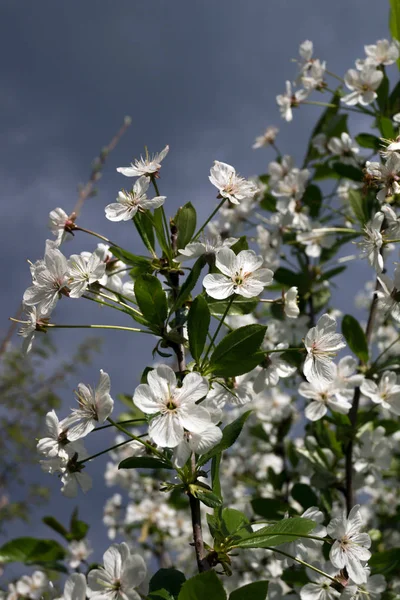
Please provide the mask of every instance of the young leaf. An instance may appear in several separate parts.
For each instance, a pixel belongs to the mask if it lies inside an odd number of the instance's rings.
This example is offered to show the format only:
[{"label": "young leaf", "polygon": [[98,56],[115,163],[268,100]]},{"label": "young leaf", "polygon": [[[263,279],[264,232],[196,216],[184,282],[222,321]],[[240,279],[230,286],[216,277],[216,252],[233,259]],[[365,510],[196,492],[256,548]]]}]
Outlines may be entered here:
[{"label": "young leaf", "polygon": [[240,537],[246,537],[252,532],[249,521],[245,514],[235,509],[229,508],[223,508],[221,518],[223,530],[225,536],[231,536],[236,534]]},{"label": "young leaf", "polygon": [[352,351],[362,362],[367,363],[369,356],[368,345],[365,333],[355,318],[350,315],[344,315],[342,322],[342,331],[347,343]]},{"label": "young leaf", "polygon": [[9,541],[0,547],[0,563],[22,562],[26,564],[31,563],[56,561],[64,558],[66,553],[65,549],[56,541],[45,539],[38,539],[30,537],[22,537]]},{"label": "young leaf", "polygon": [[71,516],[70,525],[70,531],[67,536],[68,540],[70,541],[74,540],[79,541],[84,539],[89,529],[89,525],[85,522],[78,519],[78,507],[73,512]]},{"label": "young leaf", "polygon": [[162,568],[156,572],[150,580],[149,585],[149,592],[155,592],[158,590],[166,590],[172,597],[177,597],[181,589],[186,580],[185,575],[180,571],[173,568]]},{"label": "young leaf", "polygon": [[383,138],[388,139],[393,139],[396,137],[396,133],[393,126],[391,119],[387,117],[381,116],[377,118],[377,122],[378,126]]},{"label": "young leaf", "polygon": [[284,543],[291,542],[310,533],[316,527],[316,523],[312,520],[299,517],[284,519],[276,524],[265,527],[251,534],[245,538],[235,541],[231,547],[250,548],[259,548],[277,546]]},{"label": "young leaf", "polygon": [[144,316],[150,324],[162,327],[167,317],[168,311],[166,295],[162,288],[161,283],[156,277],[148,274],[145,274],[138,277],[135,282],[134,289],[135,294],[138,305]]},{"label": "young leaf", "polygon": [[42,520],[45,524],[58,533],[67,540],[68,533],[68,530],[52,516],[45,516]]},{"label": "young leaf", "polygon": [[196,210],[190,202],[178,209],[177,213],[173,219],[173,221],[177,229],[177,249],[184,249],[192,238],[196,229]]},{"label": "young leaf", "polygon": [[125,459],[118,464],[118,469],[131,469],[135,468],[158,469],[173,469],[172,464],[168,462],[155,457],[147,456],[143,456],[141,457],[132,457]]},{"label": "young leaf", "polygon": [[216,376],[229,377],[243,374],[249,371],[262,361],[263,357],[263,353],[258,351],[263,341],[267,327],[262,325],[254,324],[241,327],[227,334],[216,347],[210,359],[210,369]]},{"label": "young leaf", "polygon": [[381,142],[379,138],[371,134],[367,133],[360,133],[355,137],[355,141],[363,148],[369,148],[375,150],[377,153],[381,148]]},{"label": "young leaf", "polygon": [[263,580],[248,584],[231,592],[228,600],[266,600],[267,596],[268,588],[268,581]]},{"label": "young leaf", "polygon": [[186,581],[182,587],[177,600],[203,600],[207,599],[212,600],[226,600],[227,596],[222,584],[215,571],[211,570],[199,574]]},{"label": "young leaf", "polygon": [[188,328],[189,346],[192,357],[198,363],[204,348],[210,323],[210,311],[207,303],[205,299],[201,294],[194,299],[189,311],[187,324]]},{"label": "young leaf", "polygon": [[247,419],[250,415],[252,411],[248,411],[244,413],[234,421],[226,426],[223,431],[223,435],[220,443],[218,444],[207,453],[203,455],[199,458],[198,465],[201,466],[205,464],[213,457],[227,449],[234,443],[239,436],[242,430],[243,426]]}]

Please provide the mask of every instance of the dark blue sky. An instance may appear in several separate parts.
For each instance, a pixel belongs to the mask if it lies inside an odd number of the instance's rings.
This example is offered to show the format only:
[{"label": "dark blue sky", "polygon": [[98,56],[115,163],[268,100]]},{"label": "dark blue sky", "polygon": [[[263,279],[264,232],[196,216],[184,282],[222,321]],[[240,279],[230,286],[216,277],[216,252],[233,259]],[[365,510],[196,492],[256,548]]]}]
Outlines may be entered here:
[{"label": "dark blue sky", "polygon": [[[265,171],[267,163],[275,157],[267,150],[251,151],[253,140],[269,123],[280,126],[279,147],[301,160],[310,127],[318,115],[317,107],[304,107],[295,113],[293,124],[281,122],[274,97],[284,91],[285,80],[295,78],[295,66],[289,61],[297,56],[299,43],[308,38],[314,41],[316,56],[328,61],[328,69],[342,75],[363,53],[363,45],[387,36],[388,8],[383,0],[264,0],[138,1],[129,0],[105,1],[3,0],[0,7],[0,50],[3,61],[0,101],[0,120],[4,143],[0,147],[0,177],[2,233],[0,240],[2,279],[6,284],[2,299],[1,333],[8,329],[7,317],[13,314],[30,279],[26,258],[34,260],[42,256],[46,237],[48,212],[59,205],[69,212],[75,204],[77,183],[86,181],[92,159],[118,128],[125,115],[132,115],[132,126],[107,162],[97,198],[87,201],[80,223],[119,241],[128,249],[140,250],[130,223],[113,224],[104,219],[104,206],[113,201],[126,180],[114,170],[142,152],[145,144],[154,152],[169,144],[171,149],[163,167],[159,190],[167,197],[166,212],[172,216],[179,205],[191,200],[204,218],[215,204],[215,190],[208,181],[208,171],[215,158],[233,164],[245,176]],[[113,392],[133,392],[139,374],[150,361],[151,340],[116,332],[105,337],[104,350],[81,380],[96,383],[100,367],[110,373]],[[111,322],[108,314],[82,301],[61,301],[54,319],[61,323]],[[92,492],[78,500],[82,517],[94,524],[101,519],[103,500],[112,493],[103,486],[101,459],[89,468],[97,478]],[[63,355],[68,356],[84,334],[62,331],[58,335]],[[67,517],[75,505],[56,492],[50,509],[60,518]],[[95,248],[92,240],[81,237],[63,248],[66,254]],[[92,539],[106,545],[102,526],[93,526]],[[48,535],[37,518],[32,524],[31,534]],[[72,392],[66,395],[66,410],[74,404]],[[21,534],[21,527],[11,533]]]}]

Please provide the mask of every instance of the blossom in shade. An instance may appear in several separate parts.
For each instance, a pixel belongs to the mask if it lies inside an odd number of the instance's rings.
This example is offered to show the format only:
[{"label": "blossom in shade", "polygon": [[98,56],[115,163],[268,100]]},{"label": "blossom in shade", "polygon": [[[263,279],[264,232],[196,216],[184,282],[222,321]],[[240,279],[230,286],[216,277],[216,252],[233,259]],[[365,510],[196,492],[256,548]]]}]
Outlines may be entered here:
[{"label": "blossom in shade", "polygon": [[146,564],[141,556],[137,554],[132,554],[127,544],[123,542],[120,544],[114,544],[110,546],[103,556],[104,566],[90,571],[88,575],[88,588],[87,592],[88,596],[91,600],[140,600],[141,597],[135,589],[139,587],[143,582],[146,576],[147,572]]},{"label": "blossom in shade", "polygon": [[224,299],[234,294],[237,294],[249,298],[257,296],[261,294],[265,286],[272,282],[273,277],[273,273],[270,269],[262,268],[264,261],[262,257],[257,255],[251,250],[243,250],[236,255],[230,248],[223,248],[216,254],[216,266],[222,274],[209,274],[204,278],[203,283],[208,295],[217,299]]},{"label": "blossom in shade", "polygon": [[24,308],[26,320],[18,321],[22,324],[17,334],[24,338],[22,346],[23,352],[28,353],[31,351],[36,332],[41,330],[45,331],[49,319],[46,315],[42,315],[36,306],[25,306]]},{"label": "blossom in shade", "polygon": [[29,598],[31,600],[40,600],[46,592],[50,592],[50,584],[47,575],[42,571],[35,571],[30,575],[23,575],[17,582],[15,586],[17,597]]},{"label": "blossom in shade", "polygon": [[367,577],[363,563],[369,560],[371,554],[368,549],[371,544],[371,540],[368,534],[359,532],[363,525],[360,509],[360,505],[355,505],[351,510],[348,516],[344,513],[339,517],[332,519],[327,527],[327,532],[335,541],[330,551],[329,557],[332,564],[339,569],[346,568],[349,576],[352,581],[357,584],[361,584],[367,582]]},{"label": "blossom in shade", "polygon": [[67,270],[69,293],[69,297],[74,298],[78,298],[83,295],[90,285],[101,279],[105,275],[106,266],[98,252],[96,251],[87,257],[80,255],[71,255],[68,261],[68,272]]},{"label": "blossom in shade", "polygon": [[68,431],[67,436],[70,441],[74,441],[85,436],[93,430],[98,424],[102,424],[110,415],[113,409],[114,402],[110,394],[110,390],[111,384],[109,375],[101,369],[99,383],[95,389],[82,383],[78,384],[76,395],[79,404],[79,408],[72,410],[72,415],[65,420],[68,427]]},{"label": "blossom in shade", "polygon": [[368,261],[375,271],[379,274],[383,271],[384,263],[381,252],[383,244],[383,238],[381,232],[381,226],[385,215],[381,212],[377,212],[372,220],[364,228],[365,236],[362,241],[357,243],[357,244],[361,250],[361,256],[368,259]]},{"label": "blossom in shade", "polygon": [[335,369],[332,359],[346,344],[341,334],[336,333],[336,328],[337,324],[335,318],[327,314],[323,314],[319,319],[316,326],[310,329],[305,338],[304,342],[307,352],[307,356],[304,365],[303,372],[309,382],[316,379],[323,383],[331,382],[335,375]]},{"label": "blossom in shade", "polygon": [[370,379],[365,379],[361,385],[360,389],[363,394],[370,399],[373,403],[381,405],[385,409],[397,415],[400,415],[400,385],[398,384],[396,372],[391,371],[384,371],[378,384],[374,381]]},{"label": "blossom in shade", "polygon": [[131,191],[127,191],[123,190],[119,192],[117,201],[106,206],[105,213],[107,219],[114,222],[131,220],[135,216],[138,211],[152,210],[158,208],[164,204],[166,196],[158,196],[151,199],[147,197],[146,193],[149,187],[150,181],[150,177],[142,176],[135,182]]},{"label": "blossom in shade", "polygon": [[381,288],[375,292],[379,300],[378,306],[384,313],[386,318],[390,314],[395,321],[400,322],[400,266],[398,265],[395,270],[393,279],[389,278],[386,274],[381,274],[378,278]]},{"label": "blossom in shade", "polygon": [[240,204],[241,200],[252,199],[257,191],[257,187],[253,183],[238,175],[234,167],[228,164],[216,160],[210,171],[209,181],[219,190],[219,195],[223,198],[225,198],[233,204]]},{"label": "blossom in shade", "polygon": [[166,365],[161,365],[148,373],[147,378],[148,383],[139,385],[136,389],[133,398],[134,404],[146,414],[155,415],[152,419],[149,426],[149,436],[158,446],[173,448],[183,441],[185,430],[194,433],[202,433],[211,423],[210,415],[207,409],[195,403],[207,395],[209,388],[207,380],[198,373],[191,372],[184,378],[182,387],[178,387],[174,371]]},{"label": "blossom in shade", "polygon": [[[303,586],[300,591],[300,600],[335,600],[341,597],[341,593],[333,587],[331,586],[332,580],[328,577],[313,570],[307,567],[306,572],[311,582]],[[333,577],[338,574],[338,569],[336,568],[328,562],[323,564],[315,563],[311,564],[331,577]]]},{"label": "blossom in shade", "polygon": [[59,600],[85,600],[87,591],[86,576],[82,573],[72,573],[66,580],[64,586],[64,590],[63,595]]},{"label": "blossom in shade", "polygon": [[346,104],[351,106],[359,104],[363,106],[371,104],[377,97],[376,91],[383,79],[383,72],[374,68],[376,67],[366,65],[360,70],[352,69],[348,70],[344,78],[346,86],[352,91],[341,98],[341,101]]},{"label": "blossom in shade", "polygon": [[281,352],[275,352],[280,349],[283,353],[288,347],[288,343],[279,343],[276,347],[274,352],[267,355],[263,362],[263,366],[259,371],[254,381],[253,388],[255,393],[260,393],[267,387],[274,386],[278,384],[280,378],[286,378],[296,373],[297,367],[290,365],[280,357]]},{"label": "blossom in shade", "polygon": [[118,172],[128,177],[152,176],[156,176],[161,167],[161,163],[168,153],[169,149],[168,144],[162,151],[153,155],[149,155],[147,151],[144,159],[141,155],[140,159],[136,159],[129,167],[124,167],[116,168]]},{"label": "blossom in shade", "polygon": [[293,319],[297,318],[300,314],[300,310],[298,304],[298,288],[294,286],[284,293],[283,301],[284,299],[284,312],[287,317]]},{"label": "blossom in shade", "polygon": [[352,582],[351,580],[345,588],[341,596],[341,600],[365,600],[366,598],[369,600],[380,600],[382,594],[385,590],[387,586],[386,581],[384,576],[380,574],[370,575],[369,567],[364,567],[366,577],[366,581],[363,583],[358,585]]},{"label": "blossom in shade", "polygon": [[54,410],[52,410],[46,414],[46,420],[47,436],[38,440],[37,449],[40,454],[42,454],[48,458],[54,458],[58,457],[68,459],[72,457],[76,453],[82,454],[84,449],[79,440],[73,443],[68,440],[68,423],[66,418],[60,422]]},{"label": "blossom in shade", "polygon": [[67,286],[68,280],[68,266],[67,259],[58,249],[54,248],[48,247],[43,260],[35,264],[32,268],[33,285],[26,290],[23,297],[23,302],[28,306],[32,306],[36,305],[39,312],[43,314],[49,314],[54,308],[61,294],[64,293],[68,296],[68,290]]}]

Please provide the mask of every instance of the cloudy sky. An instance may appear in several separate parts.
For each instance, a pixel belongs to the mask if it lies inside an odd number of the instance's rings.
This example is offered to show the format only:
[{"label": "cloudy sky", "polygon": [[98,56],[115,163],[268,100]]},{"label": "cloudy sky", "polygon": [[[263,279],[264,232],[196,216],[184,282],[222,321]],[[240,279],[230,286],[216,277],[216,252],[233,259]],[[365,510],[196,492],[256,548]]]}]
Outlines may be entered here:
[{"label": "cloudy sky", "polygon": [[[279,147],[301,161],[309,129],[317,117],[319,108],[307,106],[296,112],[293,124],[281,123],[274,97],[284,90],[285,80],[295,78],[295,67],[290,60],[296,56],[299,43],[308,38],[314,41],[316,56],[328,61],[328,69],[342,75],[363,52],[363,45],[387,36],[388,10],[384,1],[368,0],[203,0],[191,3],[183,0],[107,1],[2,0],[0,11],[0,43],[3,60],[0,112],[3,143],[0,147],[0,172],[2,233],[1,240],[3,293],[0,332],[5,333],[8,327],[7,317],[14,313],[30,280],[26,259],[37,260],[43,253],[49,211],[59,205],[68,212],[75,205],[77,184],[86,180],[93,158],[118,128],[125,115],[132,116],[132,126],[109,159],[96,198],[88,200],[79,223],[117,240],[129,250],[140,250],[131,224],[115,224],[104,220],[104,206],[115,199],[118,189],[127,182],[114,169],[130,162],[146,146],[156,152],[169,143],[171,150],[163,166],[159,189],[167,198],[167,212],[172,216],[178,207],[190,200],[204,218],[215,206],[215,190],[208,181],[208,172],[214,158],[233,164],[244,176],[264,172],[273,155],[268,150],[252,151],[253,138],[271,123],[280,125]],[[105,338],[104,350],[82,379],[95,384],[100,367],[110,372],[114,392],[133,392],[139,374],[150,360],[150,341],[117,332]],[[74,503],[61,498],[54,482],[55,496],[50,508],[61,521],[79,503],[81,516],[92,523],[92,538],[102,549],[107,541],[102,526],[93,527],[101,520],[103,500],[112,493],[101,482],[105,461],[100,460],[89,468],[96,478],[93,492]],[[56,321],[66,323],[106,322],[104,311],[94,311],[84,300],[60,303]],[[63,355],[67,357],[83,334],[62,331],[58,334]],[[80,237],[64,249],[67,254],[95,248],[93,240]],[[38,519],[49,509],[38,512],[30,530],[33,535],[48,535]],[[73,402],[72,394],[65,394],[66,411]],[[355,121],[354,128],[363,129],[364,123]],[[19,535],[23,529],[17,527],[10,534]]]}]

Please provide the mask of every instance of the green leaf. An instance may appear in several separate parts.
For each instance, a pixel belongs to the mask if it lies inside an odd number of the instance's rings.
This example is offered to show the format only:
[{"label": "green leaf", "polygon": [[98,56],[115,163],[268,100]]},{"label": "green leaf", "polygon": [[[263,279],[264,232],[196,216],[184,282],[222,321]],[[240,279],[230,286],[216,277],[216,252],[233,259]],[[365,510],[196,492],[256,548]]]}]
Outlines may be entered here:
[{"label": "green leaf", "polygon": [[222,525],[225,536],[231,536],[236,534],[240,537],[246,537],[252,532],[249,521],[245,514],[235,509],[229,508],[225,508],[222,510],[221,519]]},{"label": "green leaf", "polygon": [[114,256],[129,265],[142,267],[146,267],[148,270],[152,268],[152,260],[147,257],[139,255],[135,255],[123,249],[112,246],[110,250]]},{"label": "green leaf", "polygon": [[173,469],[172,464],[168,462],[155,457],[148,456],[134,457],[136,456],[125,459],[119,463],[118,469],[131,469],[135,468],[158,469]]},{"label": "green leaf", "polygon": [[173,219],[173,221],[177,229],[177,249],[184,249],[194,235],[196,227],[196,211],[190,201],[188,203],[178,209],[177,213]]},{"label": "green leaf", "polygon": [[267,498],[257,497],[252,499],[251,504],[254,512],[267,520],[279,520],[283,518],[285,513],[288,508],[288,504],[279,499],[273,498]]},{"label": "green leaf", "polygon": [[70,531],[67,537],[68,537],[69,541],[75,540],[78,541],[84,539],[89,529],[89,525],[85,522],[78,519],[78,508],[75,508],[71,516],[70,525]]},{"label": "green leaf", "polygon": [[177,600],[226,600],[227,596],[222,584],[215,571],[211,570],[199,574],[186,581],[183,585],[180,593]]},{"label": "green leaf", "polygon": [[275,524],[263,528],[245,538],[234,542],[234,547],[247,548],[260,548],[277,546],[284,543],[291,542],[310,533],[316,527],[316,523],[312,520],[298,517],[285,519]]},{"label": "green leaf", "polygon": [[134,224],[144,244],[153,256],[155,253],[155,240],[153,224],[153,219],[148,210],[144,213],[138,211],[133,219]]},{"label": "green leaf", "polygon": [[219,473],[220,469],[221,457],[221,452],[212,458],[211,469],[211,477],[212,489],[214,493],[217,497],[222,498],[220,479]]},{"label": "green leaf", "polygon": [[377,102],[381,113],[386,115],[389,99],[389,80],[386,74],[385,74],[377,90]]},{"label": "green leaf", "polygon": [[357,142],[359,146],[375,150],[377,153],[381,148],[381,142],[379,138],[371,134],[367,133],[360,133],[355,137],[355,141]]},{"label": "green leaf", "polygon": [[372,574],[381,574],[385,576],[393,575],[397,575],[400,571],[400,548],[392,548],[392,549],[377,553],[373,554],[368,563],[370,568],[371,568]]},{"label": "green leaf", "polygon": [[322,281],[329,280],[334,277],[343,272],[348,267],[344,266],[340,266],[329,270],[325,272],[319,277],[319,281]]},{"label": "green leaf", "polygon": [[166,590],[172,597],[177,597],[180,592],[182,586],[186,580],[185,575],[180,571],[173,568],[162,568],[156,572],[150,580],[149,585],[149,592],[155,592],[158,590]]},{"label": "green leaf", "polygon": [[156,600],[161,598],[163,600],[175,600],[175,597],[173,596],[168,592],[164,589],[160,589],[149,593],[148,598],[151,600]]},{"label": "green leaf", "polygon": [[67,539],[68,534],[68,530],[52,516],[45,516],[42,520],[45,524],[58,533],[66,539]]},{"label": "green leaf", "polygon": [[[229,314],[232,315],[243,315],[248,314],[254,311],[258,303],[258,299],[247,299],[236,296],[231,304]],[[229,300],[216,300],[206,295],[206,300],[207,300],[210,311],[213,316],[223,315],[227,308]]]},{"label": "green leaf", "polygon": [[[153,214],[152,218],[157,239],[161,249],[165,254],[166,256],[171,257],[171,250],[169,241],[166,237],[163,222],[163,205],[154,210],[154,214]],[[150,212],[147,213],[150,214]]]},{"label": "green leaf", "polygon": [[327,129],[329,128],[329,124],[335,117],[339,109],[340,101],[340,95],[338,91],[335,91],[329,103],[336,105],[333,107],[328,107],[322,114],[314,128],[311,134],[309,142],[305,160],[304,162],[305,166],[312,160],[319,157],[317,150],[312,146],[312,141],[315,136],[320,133],[327,133]]},{"label": "green leaf", "polygon": [[182,285],[174,306],[174,309],[180,308],[185,302],[189,297],[197,282],[200,276],[202,270],[206,263],[204,256],[200,256],[193,266],[188,276]]},{"label": "green leaf", "polygon": [[167,317],[168,311],[166,295],[162,288],[161,282],[154,276],[147,274],[145,274],[138,277],[135,282],[134,291],[138,305],[145,318],[152,325],[162,327]]},{"label": "green leaf", "polygon": [[258,351],[263,341],[267,327],[259,324],[253,324],[241,327],[227,334],[216,347],[210,359],[210,369],[215,375],[223,377],[229,377],[243,374],[251,370],[260,363],[264,354]]},{"label": "green leaf", "polygon": [[268,581],[263,580],[248,584],[232,592],[229,597],[229,600],[266,600],[267,596],[268,588]]},{"label": "green leaf", "polygon": [[266,192],[260,202],[260,207],[265,210],[271,212],[276,212],[276,202],[277,200],[273,195],[268,192]]},{"label": "green leaf", "polygon": [[213,457],[227,449],[234,443],[239,436],[246,421],[250,415],[252,411],[247,411],[240,416],[234,421],[225,427],[222,433],[222,438],[220,443],[218,444],[208,452],[199,458],[198,465],[201,466],[205,464]]},{"label": "green leaf", "polygon": [[319,187],[313,184],[309,184],[306,188],[302,198],[302,202],[305,206],[309,207],[310,216],[314,218],[318,217],[322,203],[322,193]]},{"label": "green leaf", "polygon": [[332,178],[334,179],[338,179],[339,175],[330,167],[329,167],[327,163],[322,163],[324,164],[316,164],[315,166],[315,170],[313,179],[316,181]]},{"label": "green leaf", "polygon": [[296,483],[293,487],[291,491],[291,495],[293,499],[297,501],[302,507],[305,510],[313,506],[318,506],[318,499],[311,487],[305,484],[300,483]]},{"label": "green leaf", "polygon": [[202,503],[211,508],[219,508],[222,504],[222,499],[213,492],[212,490],[196,484],[192,484],[188,487],[190,487],[190,491],[193,496],[202,502]]},{"label": "green leaf", "polygon": [[342,332],[348,345],[352,351],[359,359],[365,363],[368,361],[369,356],[368,345],[365,333],[356,319],[350,315],[344,315],[342,322]]},{"label": "green leaf", "polygon": [[38,562],[44,563],[56,561],[64,558],[66,553],[65,549],[56,541],[45,539],[40,539],[29,537],[22,537],[9,541],[0,547],[0,563],[21,562],[27,564]]},{"label": "green leaf", "polygon": [[383,138],[388,139],[393,139],[396,137],[396,133],[393,126],[391,119],[387,117],[381,116],[377,118],[377,122],[378,126]]},{"label": "green leaf", "polygon": [[359,182],[363,182],[363,174],[362,170],[354,166],[339,162],[335,162],[332,166],[335,172],[342,177],[355,181]]},{"label": "green leaf", "polygon": [[231,248],[235,253],[236,254],[243,250],[247,250],[249,249],[247,237],[245,236],[241,236],[236,243],[232,245]]},{"label": "green leaf", "polygon": [[363,225],[369,220],[369,216],[367,210],[367,205],[366,198],[362,194],[360,190],[349,189],[348,193],[349,201],[352,210],[357,220]]},{"label": "green leaf", "polygon": [[[400,41],[400,5],[399,0],[390,0],[390,9],[389,26],[392,37],[398,41]],[[397,61],[398,68],[400,69],[400,57]]]},{"label": "green leaf", "polygon": [[198,363],[200,359],[206,342],[211,317],[209,308],[204,296],[200,295],[195,298],[189,310],[187,324],[188,330],[189,346],[192,357]]}]

